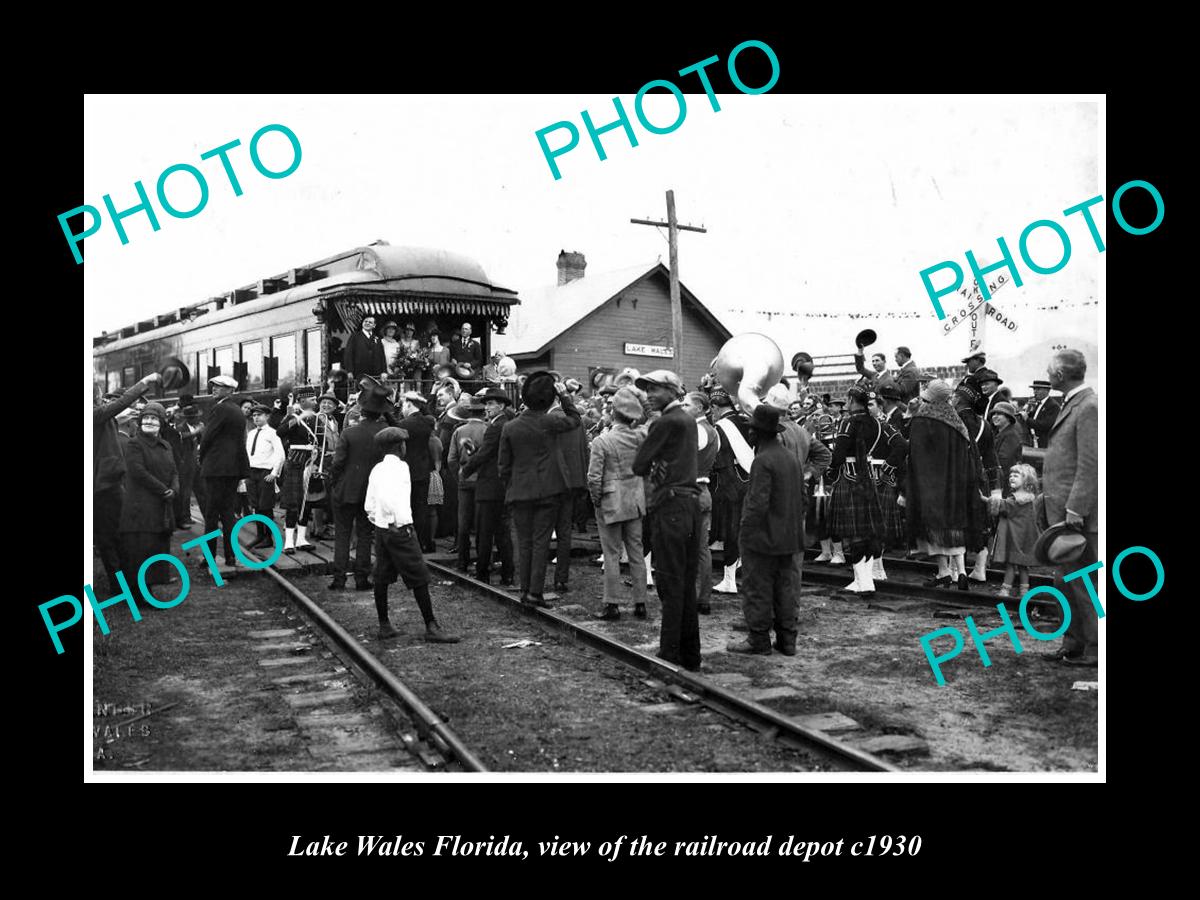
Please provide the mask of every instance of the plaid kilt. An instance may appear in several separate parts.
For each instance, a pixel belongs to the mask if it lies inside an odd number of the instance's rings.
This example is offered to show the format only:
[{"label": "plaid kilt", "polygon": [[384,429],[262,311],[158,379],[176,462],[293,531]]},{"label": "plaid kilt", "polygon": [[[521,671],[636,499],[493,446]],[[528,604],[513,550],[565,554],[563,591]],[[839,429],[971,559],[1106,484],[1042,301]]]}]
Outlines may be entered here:
[{"label": "plaid kilt", "polygon": [[876,487],[883,520],[883,531],[880,536],[885,546],[905,548],[907,544],[906,528],[902,509],[898,505],[898,488],[880,480]]},{"label": "plaid kilt", "polygon": [[861,541],[877,541],[882,538],[884,530],[883,516],[873,483],[868,479],[860,479],[856,482],[851,482],[844,476],[833,485],[829,508],[828,534],[846,544]]},{"label": "plaid kilt", "polygon": [[282,483],[279,501],[281,508],[298,510],[301,505],[304,491],[303,478],[304,469],[307,464],[309,457],[308,451],[303,451],[303,462],[297,461],[293,458],[293,454],[289,453],[282,475]]}]

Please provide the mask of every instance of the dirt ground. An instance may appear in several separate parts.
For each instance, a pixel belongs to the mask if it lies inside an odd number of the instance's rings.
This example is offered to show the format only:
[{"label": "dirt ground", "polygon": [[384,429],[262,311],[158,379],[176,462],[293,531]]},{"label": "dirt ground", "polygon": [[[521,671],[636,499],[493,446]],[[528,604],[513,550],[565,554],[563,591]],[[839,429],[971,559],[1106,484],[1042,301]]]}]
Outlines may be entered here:
[{"label": "dirt ground", "polygon": [[[464,636],[458,645],[431,645],[422,640],[424,628],[410,592],[397,585],[391,589],[390,618],[403,636],[383,643],[375,638],[376,613],[370,593],[324,592],[325,577],[300,577],[293,581],[389,666],[443,718],[491,770],[513,772],[597,771],[602,772],[795,772],[827,770],[825,763],[801,751],[788,749],[697,704],[678,703],[644,675],[597,652],[544,631],[524,615],[436,575],[430,592],[439,622]],[[535,642],[532,646],[505,648],[523,639]]]},{"label": "dirt ground", "polygon": [[[1073,668],[1050,661],[1060,642],[1034,640],[1017,627],[1025,651],[1018,656],[1005,636],[986,643],[993,665],[984,669],[969,637],[963,616],[970,613],[981,633],[1003,624],[995,610],[940,612],[937,603],[883,598],[868,602],[827,588],[804,586],[800,603],[798,656],[743,656],[724,652],[726,642],[746,637],[733,626],[743,622],[740,597],[713,593],[713,615],[701,617],[702,652],[706,676],[737,672],[750,676],[750,683],[732,686],[737,691],[783,686],[793,687],[797,695],[759,701],[787,715],[840,711],[863,726],[834,735],[851,744],[862,734],[903,734],[925,739],[929,753],[885,754],[884,758],[904,768],[941,771],[968,770],[1015,771],[1095,771],[1097,761],[1098,691],[1071,690],[1075,681],[1096,681],[1096,668]],[[581,621],[602,609],[602,571],[583,556],[572,559],[571,589],[558,603],[559,612]],[[635,620],[627,603],[619,623],[590,621],[586,624],[645,651],[657,649],[658,601],[651,591],[649,621]],[[946,685],[938,686],[919,642],[921,635],[946,626],[959,628],[966,643],[960,656],[942,666]],[[938,653],[952,641],[946,637],[933,646]],[[899,607],[896,611],[878,608],[881,603]]]},{"label": "dirt ground", "polygon": [[[194,574],[192,592],[184,603],[170,610],[143,609],[144,621],[131,623],[122,609],[112,607],[112,634],[95,634],[93,742],[96,769],[169,770],[349,771],[419,771],[375,699],[304,628],[277,586],[262,575],[248,575],[217,589],[207,577]],[[984,669],[967,636],[963,654],[942,668],[948,684],[938,687],[919,643],[920,635],[948,625],[967,631],[961,615],[921,601],[862,601],[824,588],[806,587],[801,598],[799,656],[746,657],[724,652],[726,641],[743,638],[740,598],[713,594],[714,615],[700,618],[705,675],[739,693],[774,695],[758,701],[789,717],[840,712],[858,725],[834,734],[851,745],[888,735],[916,737],[924,746],[902,752],[877,751],[904,770],[1094,771],[1097,761],[1097,692],[1071,690],[1073,682],[1095,680],[1096,670],[1068,668],[1049,661],[1057,643],[1022,638],[1026,652],[1017,656],[1005,638],[989,641],[992,666]],[[493,770],[517,772],[587,771],[756,772],[821,771],[821,761],[779,745],[698,705],[681,704],[633,670],[541,630],[525,616],[435,574],[434,605],[444,624],[465,634],[460,645],[426,645],[411,592],[393,586],[392,620],[404,634],[384,644],[374,638],[375,615],[370,593],[326,593],[326,576],[297,578],[297,583],[421,694]],[[658,646],[658,601],[651,591],[649,621],[633,619],[628,604],[619,623],[590,620],[601,607],[601,571],[579,555],[572,563],[571,591],[556,602],[557,611],[651,654]],[[981,631],[1001,624],[994,611],[972,613]],[[519,639],[536,641],[532,647],[505,649]],[[124,726],[147,708],[162,711]]]},{"label": "dirt ground", "polygon": [[[191,592],[179,606],[162,611],[139,603],[144,619],[133,623],[125,606],[107,609],[111,632],[105,637],[94,623],[93,686],[93,765],[95,770],[196,771],[425,771],[408,752],[378,704],[289,611],[280,589],[263,574],[247,574],[216,587],[209,576],[191,569]],[[177,593],[178,585],[155,587],[156,595],[168,600]]]}]

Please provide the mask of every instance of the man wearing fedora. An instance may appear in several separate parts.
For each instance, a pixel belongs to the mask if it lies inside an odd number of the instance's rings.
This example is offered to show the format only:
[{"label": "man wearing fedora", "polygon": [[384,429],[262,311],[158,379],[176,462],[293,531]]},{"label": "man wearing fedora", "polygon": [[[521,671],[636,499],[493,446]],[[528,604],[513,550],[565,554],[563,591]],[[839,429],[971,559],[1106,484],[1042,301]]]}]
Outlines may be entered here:
[{"label": "man wearing fedora", "polygon": [[[580,415],[567,394],[565,387],[548,372],[541,371],[530,374],[522,387],[522,398],[526,408],[520,415],[505,425],[500,437],[498,468],[500,478],[507,482],[506,501],[513,505],[513,518],[517,540],[518,570],[522,604],[548,608],[549,604],[544,598],[544,582],[551,533],[567,486],[567,471],[556,440],[558,434],[581,427]],[[562,412],[548,412],[556,396],[562,401]]]},{"label": "man wearing fedora", "polygon": [[1031,386],[1033,397],[1026,405],[1022,413],[1022,417],[1034,436],[1034,447],[1045,449],[1048,445],[1050,432],[1061,408],[1061,404],[1058,399],[1050,396],[1051,384],[1049,380],[1034,380]]},{"label": "man wearing fedora", "polygon": [[696,581],[699,555],[698,539],[701,520],[697,480],[698,434],[695,420],[682,406],[683,384],[676,372],[657,370],[636,378],[635,386],[645,392],[651,409],[661,411],[661,415],[651,421],[646,439],[638,450],[632,467],[635,474],[648,478],[647,511],[651,520],[655,582],[662,607],[659,657],[691,671],[700,671],[701,664]]},{"label": "man wearing fedora", "polygon": [[344,590],[346,586],[346,573],[350,566],[349,555],[352,529],[357,533],[354,573],[357,590],[369,590],[372,586],[368,579],[371,568],[373,528],[364,507],[367,484],[372,470],[383,456],[374,438],[385,426],[382,416],[391,406],[386,390],[379,386],[371,386],[357,398],[362,421],[348,429],[340,436],[329,475],[330,493],[335,525],[334,574],[328,590]]},{"label": "man wearing fedora", "polygon": [[457,526],[456,539],[459,571],[469,572],[471,533],[476,527],[475,517],[477,473],[463,474],[462,467],[481,446],[488,426],[481,420],[485,410],[483,399],[464,393],[461,398],[467,402],[451,409],[447,414],[463,418],[463,423],[451,434],[447,459],[448,468],[457,483]]},{"label": "man wearing fedora", "polygon": [[235,510],[238,483],[248,475],[249,471],[246,437],[246,419],[233,397],[239,383],[230,375],[217,375],[208,382],[216,401],[200,439],[199,452],[200,474],[205,483],[206,500],[204,533],[212,532],[219,524],[223,534],[224,558],[227,566],[237,566],[232,539],[232,529],[236,521]]},{"label": "man wearing fedora", "polygon": [[727,652],[770,655],[772,649],[771,630],[775,632],[774,648],[789,656],[796,655],[797,605],[801,582],[800,562],[803,550],[803,494],[799,487],[803,482],[802,468],[797,456],[780,443],[779,436],[784,430],[777,407],[764,403],[754,408],[750,421],[751,440],[755,448],[741,526],[741,549],[744,565],[742,589],[744,614],[749,633],[745,640],[727,644]]},{"label": "man wearing fedora", "polygon": [[428,402],[424,396],[414,391],[409,391],[403,394],[401,401],[401,419],[395,424],[409,434],[406,449],[406,462],[409,469],[412,487],[411,500],[413,517],[419,544],[423,552],[431,552],[435,550],[431,533],[428,500],[430,472],[434,467],[429,448],[429,439],[436,423],[436,419],[426,413]]},{"label": "man wearing fedora", "polygon": [[887,368],[886,355],[881,352],[871,355],[871,369],[867,369],[865,365],[865,354],[861,351],[855,354],[855,367],[861,376],[856,384],[864,390],[879,392],[885,386],[895,385],[895,380]]},{"label": "man wearing fedora", "polygon": [[1091,592],[1096,591],[1095,572],[1067,581],[1065,577],[1098,561],[1098,403],[1095,391],[1084,385],[1086,362],[1082,352],[1067,348],[1055,354],[1047,367],[1051,388],[1063,392],[1062,407],[1049,433],[1043,472],[1044,514],[1049,525],[1063,524],[1087,538],[1081,556],[1056,566],[1055,585],[1068,599],[1071,616],[1059,656],[1067,664],[1087,666],[1096,664],[1098,651],[1098,618],[1084,577],[1092,581]]},{"label": "man wearing fedora", "polygon": [[490,575],[493,543],[498,547],[501,563],[501,584],[512,587],[514,566],[512,539],[511,509],[505,502],[506,485],[500,478],[497,463],[501,435],[505,425],[515,417],[509,395],[499,387],[489,387],[482,396],[487,424],[479,449],[464,462],[461,468],[462,476],[475,478],[477,545],[476,578],[487,583]]}]

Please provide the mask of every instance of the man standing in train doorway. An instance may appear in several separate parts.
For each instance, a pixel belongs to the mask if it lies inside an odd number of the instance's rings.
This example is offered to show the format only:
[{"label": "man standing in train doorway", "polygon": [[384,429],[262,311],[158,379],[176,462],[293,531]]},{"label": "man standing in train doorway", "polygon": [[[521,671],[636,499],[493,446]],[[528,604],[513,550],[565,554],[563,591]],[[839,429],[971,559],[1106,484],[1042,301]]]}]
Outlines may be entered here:
[{"label": "man standing in train doorway", "polygon": [[635,475],[649,476],[647,511],[654,518],[652,535],[656,586],[662,607],[659,658],[682,666],[689,671],[700,671],[701,663],[696,580],[699,554],[698,539],[701,518],[697,480],[698,434],[695,420],[682,405],[683,383],[675,372],[656,370],[636,379],[635,386],[646,392],[651,407],[662,411],[662,415],[650,423],[647,438],[639,449],[632,466]]},{"label": "man standing in train doorway", "polygon": [[219,524],[223,535],[223,552],[226,565],[233,568],[238,564],[233,547],[232,530],[236,520],[235,511],[238,483],[249,475],[249,460],[247,452],[245,419],[239,407],[232,399],[239,383],[230,375],[217,375],[209,381],[211,391],[218,399],[205,426],[199,445],[200,475],[205,482],[207,497],[204,512],[206,533],[212,532]]}]

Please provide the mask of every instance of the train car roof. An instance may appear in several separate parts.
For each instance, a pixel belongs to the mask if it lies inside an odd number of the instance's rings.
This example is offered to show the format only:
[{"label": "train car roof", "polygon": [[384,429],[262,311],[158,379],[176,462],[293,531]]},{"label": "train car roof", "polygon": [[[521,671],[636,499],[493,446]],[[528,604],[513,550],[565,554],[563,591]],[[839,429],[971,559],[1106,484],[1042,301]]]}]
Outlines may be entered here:
[{"label": "train car roof", "polygon": [[354,293],[378,298],[393,294],[444,294],[469,301],[476,298],[490,309],[520,303],[515,291],[491,283],[481,265],[467,256],[440,249],[416,247],[396,247],[381,242],[356,248],[233,290],[225,294],[110,332],[104,332],[92,342],[97,353],[135,345],[149,339],[159,339],[198,327],[327,295],[339,295],[352,288]]}]

